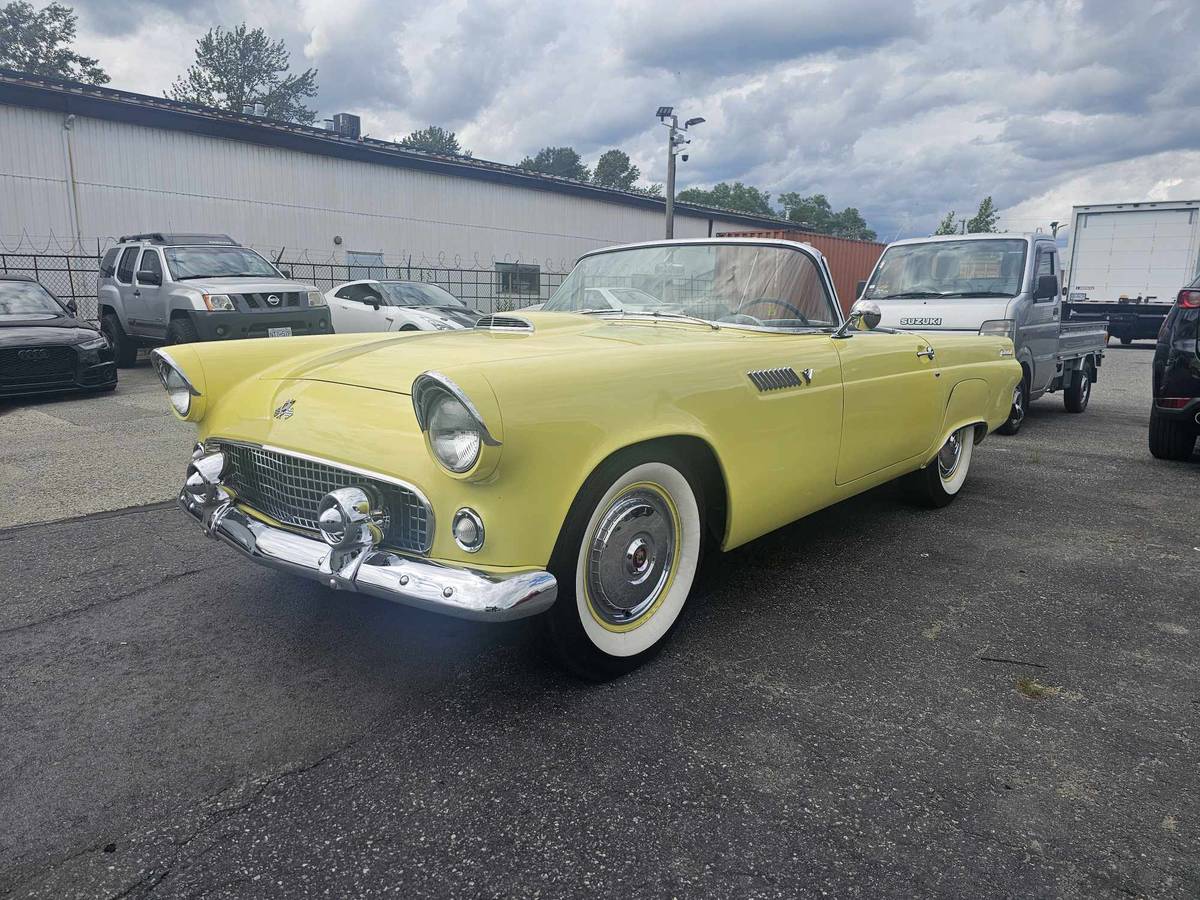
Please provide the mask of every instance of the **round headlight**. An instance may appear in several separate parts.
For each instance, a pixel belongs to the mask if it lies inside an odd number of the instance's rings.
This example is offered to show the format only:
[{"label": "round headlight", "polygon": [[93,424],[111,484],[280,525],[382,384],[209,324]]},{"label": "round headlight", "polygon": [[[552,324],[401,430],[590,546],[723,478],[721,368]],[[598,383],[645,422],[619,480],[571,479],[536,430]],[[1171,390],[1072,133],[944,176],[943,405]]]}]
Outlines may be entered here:
[{"label": "round headlight", "polygon": [[190,387],[187,382],[179,372],[172,367],[166,365],[162,379],[164,387],[168,394],[171,404],[180,416],[186,417],[190,409],[192,396]]},{"label": "round headlight", "polygon": [[462,403],[447,393],[440,393],[430,404],[428,435],[431,447],[439,462],[452,472],[459,473],[468,471],[478,459],[482,442],[482,436],[477,423]]}]

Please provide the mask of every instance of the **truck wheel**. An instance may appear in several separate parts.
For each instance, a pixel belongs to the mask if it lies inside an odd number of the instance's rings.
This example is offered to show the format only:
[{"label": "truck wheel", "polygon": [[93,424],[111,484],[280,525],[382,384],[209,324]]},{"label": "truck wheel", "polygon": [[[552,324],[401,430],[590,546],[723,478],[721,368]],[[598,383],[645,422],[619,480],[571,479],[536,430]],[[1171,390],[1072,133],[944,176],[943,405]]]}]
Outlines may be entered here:
[{"label": "truck wheel", "polygon": [[1010,435],[1016,435],[1020,429],[1025,417],[1029,402],[1029,378],[1028,373],[1024,373],[1021,381],[1014,390],[1013,401],[1009,417],[997,430],[999,434]]},{"label": "truck wheel", "polygon": [[112,312],[106,312],[101,319],[101,331],[113,347],[116,364],[119,368],[128,368],[136,365],[138,346],[125,332],[116,314]]},{"label": "truck wheel", "polygon": [[193,322],[185,317],[177,317],[171,321],[167,329],[166,342],[169,345],[191,343],[201,341],[198,332]]},{"label": "truck wheel", "polygon": [[1120,337],[1120,344],[1123,346],[1129,346],[1132,342],[1132,338],[1128,337]]},{"label": "truck wheel", "polygon": [[1083,413],[1087,408],[1091,392],[1093,372],[1093,366],[1090,360],[1084,362],[1081,368],[1073,373],[1071,383],[1064,393],[1064,405],[1066,410],[1071,413]]},{"label": "truck wheel", "polygon": [[704,531],[703,494],[686,461],[677,454],[651,447],[620,454],[603,464],[584,484],[565,519],[549,568],[558,580],[558,599],[540,619],[550,653],[569,671],[587,680],[604,681],[626,674],[657,654],[678,622],[698,568]]},{"label": "truck wheel", "polygon": [[942,508],[951,503],[958,494],[966,480],[973,452],[975,426],[968,425],[953,432],[932,461],[922,469],[909,474],[909,486],[917,503],[932,508]]},{"label": "truck wheel", "polygon": [[1159,459],[1177,461],[1186,461],[1191,458],[1196,440],[1196,434],[1186,423],[1161,416],[1156,408],[1152,408],[1149,426],[1149,448],[1152,455]]}]

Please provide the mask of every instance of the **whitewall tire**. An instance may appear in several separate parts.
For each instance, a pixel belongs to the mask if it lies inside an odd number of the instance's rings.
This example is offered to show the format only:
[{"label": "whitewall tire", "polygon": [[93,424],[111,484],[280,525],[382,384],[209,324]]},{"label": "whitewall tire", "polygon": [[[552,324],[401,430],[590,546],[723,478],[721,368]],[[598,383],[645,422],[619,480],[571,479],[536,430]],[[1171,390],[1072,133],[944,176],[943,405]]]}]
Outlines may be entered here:
[{"label": "whitewall tire", "polygon": [[704,499],[684,460],[660,449],[653,459],[636,450],[607,461],[583,486],[564,525],[551,567],[559,581],[559,598],[544,619],[552,653],[570,670],[588,679],[603,680],[631,671],[659,650],[678,622],[695,579],[704,539]]},{"label": "whitewall tire", "polygon": [[912,474],[912,483],[918,500],[928,506],[937,508],[946,506],[960,493],[967,478],[973,453],[975,425],[967,425],[950,434],[934,458],[924,468]]}]

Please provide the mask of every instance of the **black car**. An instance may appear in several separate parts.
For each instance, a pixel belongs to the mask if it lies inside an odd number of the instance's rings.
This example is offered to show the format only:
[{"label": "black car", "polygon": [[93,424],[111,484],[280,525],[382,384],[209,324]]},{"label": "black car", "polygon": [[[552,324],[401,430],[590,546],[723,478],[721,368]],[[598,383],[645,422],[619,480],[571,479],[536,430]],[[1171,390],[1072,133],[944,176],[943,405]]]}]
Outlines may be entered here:
[{"label": "black car", "polygon": [[117,374],[112,346],[96,327],[77,318],[74,303],[63,304],[37,282],[24,276],[0,274],[0,398],[70,391],[95,391],[112,390],[117,385]]},{"label": "black car", "polygon": [[1159,332],[1153,362],[1153,403],[1149,428],[1149,445],[1151,453],[1161,459],[1190,460],[1200,429],[1200,276],[1188,286],[1180,291]]}]

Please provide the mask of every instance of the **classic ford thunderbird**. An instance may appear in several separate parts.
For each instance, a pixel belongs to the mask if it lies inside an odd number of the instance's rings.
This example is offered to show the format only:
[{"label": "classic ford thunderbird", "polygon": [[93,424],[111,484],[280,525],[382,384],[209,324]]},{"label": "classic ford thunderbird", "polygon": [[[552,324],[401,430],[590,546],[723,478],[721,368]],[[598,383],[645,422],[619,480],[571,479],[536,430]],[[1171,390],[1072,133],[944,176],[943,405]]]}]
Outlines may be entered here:
[{"label": "classic ford thunderbird", "polygon": [[840,500],[902,476],[927,506],[945,506],[963,489],[975,445],[1006,419],[1021,370],[1007,337],[909,334],[877,328],[879,311],[861,303],[844,322],[825,261],[811,246],[783,241],[722,239],[656,242],[601,250],[584,256],[540,312],[492,315],[468,331],[344,335],[179,345],[154,351],[155,364],[176,413],[199,427],[199,438],[178,501],[208,532],[259,563],[352,591],[463,617],[494,621],[538,615],[549,645],[564,665],[585,677],[604,679],[630,670],[659,649],[683,612],[703,550],[728,550]]}]

